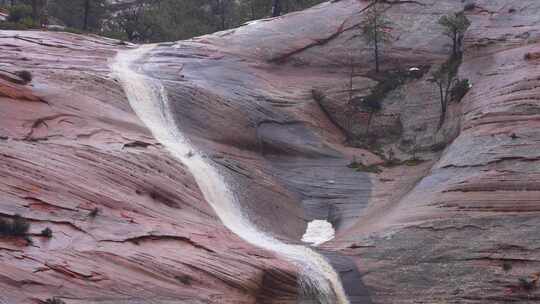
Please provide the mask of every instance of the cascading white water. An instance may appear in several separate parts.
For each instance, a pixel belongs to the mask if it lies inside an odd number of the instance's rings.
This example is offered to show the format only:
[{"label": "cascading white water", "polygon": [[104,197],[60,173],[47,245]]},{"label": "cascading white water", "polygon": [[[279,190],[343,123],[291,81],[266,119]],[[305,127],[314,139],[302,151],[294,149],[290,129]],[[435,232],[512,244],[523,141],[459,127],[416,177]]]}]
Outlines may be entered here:
[{"label": "cascading white water", "polygon": [[335,236],[335,230],[331,223],[325,220],[314,220],[309,222],[305,233],[302,238],[303,242],[311,244],[314,246],[318,246],[328,241],[332,240]]},{"label": "cascading white water", "polygon": [[151,131],[155,137],[159,141],[169,150],[171,154],[187,166],[193,176],[206,200],[212,207],[224,225],[234,233],[246,241],[261,248],[272,251],[297,266],[300,271],[300,284],[302,289],[317,293],[317,301],[322,304],[348,304],[349,302],[338,275],[324,257],[311,249],[300,245],[287,244],[257,229],[249,219],[245,217],[235,196],[218,171],[204,155],[197,151],[183,135],[176,124],[169,106],[168,97],[162,84],[157,80],[144,75],[142,71],[131,69],[132,63],[141,58],[155,46],[147,45],[134,50],[119,52],[112,66],[113,74],[121,83],[129,100],[131,106],[139,117]]}]

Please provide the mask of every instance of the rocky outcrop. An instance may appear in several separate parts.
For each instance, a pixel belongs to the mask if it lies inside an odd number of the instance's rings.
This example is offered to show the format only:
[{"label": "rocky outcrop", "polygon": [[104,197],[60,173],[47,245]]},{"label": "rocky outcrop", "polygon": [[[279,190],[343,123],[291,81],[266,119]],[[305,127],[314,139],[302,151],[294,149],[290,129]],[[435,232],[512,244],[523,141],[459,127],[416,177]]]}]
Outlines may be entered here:
[{"label": "rocky outcrop", "polygon": [[[347,141],[347,132],[366,133],[366,114],[355,111],[351,124],[339,124],[348,114],[348,99],[365,97],[380,80],[373,76],[370,50],[357,35],[358,25],[369,1],[340,0],[278,18],[254,22],[240,28],[176,43],[159,44],[138,64],[144,74],[161,81],[174,108],[175,120],[184,133],[218,167],[251,220],[261,228],[288,242],[298,242],[309,219],[323,218],[335,223],[339,236],[320,248],[340,273],[351,303],[496,303],[534,301],[539,295],[537,288],[539,180],[538,114],[539,78],[538,60],[529,54],[539,53],[540,5],[535,1],[479,0],[466,13],[472,24],[465,37],[464,56],[458,75],[471,80],[473,87],[461,102],[452,104],[445,124],[438,130],[439,102],[428,73],[446,60],[451,46],[436,22],[441,15],[464,9],[461,1],[387,1],[394,41],[385,47],[383,70],[423,66],[427,72],[388,93],[370,127],[379,138],[400,127],[376,149],[352,148]],[[35,77],[30,86],[0,79],[0,168],[2,172],[0,212],[7,217],[19,213],[31,221],[33,234],[48,226],[55,232],[51,241],[34,235],[32,247],[14,239],[1,239],[0,262],[6,271],[0,281],[0,301],[22,303],[60,296],[68,303],[169,302],[183,300],[189,303],[283,303],[296,301],[296,269],[273,254],[253,247],[226,230],[203,198],[189,172],[158,143],[132,111],[118,83],[110,77],[109,63],[118,51],[135,47],[104,38],[57,33],[4,31],[0,36],[3,69],[10,71],[29,70]],[[350,92],[350,61],[355,63],[352,98]],[[324,94],[324,104],[314,98],[314,90]],[[362,163],[358,171],[347,166],[353,162]],[[391,149],[395,160],[388,161]]]}]

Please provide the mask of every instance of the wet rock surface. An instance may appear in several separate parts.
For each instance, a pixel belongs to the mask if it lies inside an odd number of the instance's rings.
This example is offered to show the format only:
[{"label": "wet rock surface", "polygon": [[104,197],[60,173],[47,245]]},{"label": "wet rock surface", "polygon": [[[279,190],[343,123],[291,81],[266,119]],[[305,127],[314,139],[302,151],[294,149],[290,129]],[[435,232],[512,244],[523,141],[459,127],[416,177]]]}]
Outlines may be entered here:
[{"label": "wet rock surface", "polygon": [[[466,14],[473,24],[465,36],[465,52],[459,75],[472,81],[473,87],[461,102],[452,104],[445,124],[438,130],[439,100],[427,73],[386,95],[381,112],[373,117],[373,128],[392,130],[398,121],[402,130],[372,151],[348,146],[347,131],[366,132],[366,114],[354,112],[356,125],[336,124],[348,109],[351,55],[355,61],[354,97],[364,96],[378,81],[372,77],[370,50],[356,35],[367,1],[341,1],[325,3],[312,9],[183,42],[158,44],[139,64],[145,74],[161,81],[172,103],[178,125],[218,168],[236,193],[246,213],[259,228],[289,242],[299,242],[308,221],[325,218],[337,225],[337,239],[322,245],[323,252],[341,276],[352,303],[496,303],[538,301],[538,229],[540,158],[538,123],[540,104],[538,59],[527,55],[540,51],[540,5],[534,1],[479,0]],[[50,241],[36,236],[31,247],[12,239],[0,239],[0,262],[6,271],[0,281],[0,301],[22,303],[60,296],[68,303],[170,303],[180,300],[189,303],[296,303],[296,270],[274,254],[257,249],[227,231],[202,196],[189,172],[159,144],[132,111],[120,86],[111,78],[109,64],[119,50],[132,48],[104,38],[57,33],[1,31],[2,70],[31,70],[34,80],[26,85],[0,78],[0,171],[1,215],[20,214],[31,221],[33,233],[50,226],[55,234]],[[396,24],[392,29],[395,41],[385,48],[383,69],[428,65],[433,69],[446,60],[451,46],[436,24],[441,15],[463,9],[462,1],[390,1],[387,12]],[[379,169],[372,172],[346,167],[354,161]],[[325,92],[325,105],[314,99],[314,89]],[[387,160],[391,149],[400,161],[390,164]],[[88,216],[94,208],[100,208],[97,217]],[[407,161],[417,156],[425,161]]]}]

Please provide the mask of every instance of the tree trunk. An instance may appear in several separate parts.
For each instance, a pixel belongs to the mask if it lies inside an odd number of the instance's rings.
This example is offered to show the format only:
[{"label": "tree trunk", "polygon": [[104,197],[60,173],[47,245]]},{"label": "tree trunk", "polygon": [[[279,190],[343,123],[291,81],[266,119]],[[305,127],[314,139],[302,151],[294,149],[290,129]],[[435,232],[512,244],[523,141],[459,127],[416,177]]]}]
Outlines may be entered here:
[{"label": "tree trunk", "polygon": [[379,64],[379,58],[378,43],[376,40],[375,42],[374,54],[375,58],[376,72],[377,73],[379,73],[380,69]]},{"label": "tree trunk", "polygon": [[455,58],[457,55],[458,38],[456,37],[458,37],[458,33],[456,32],[454,32],[453,41],[453,53],[452,53]]},{"label": "tree trunk", "polygon": [[83,30],[85,30],[86,31],[88,29],[90,5],[90,0],[85,0],[84,7],[84,17]]},{"label": "tree trunk", "polygon": [[38,0],[33,0],[31,1],[32,13],[32,18],[33,18],[35,22],[39,22],[39,5]]},{"label": "tree trunk", "polygon": [[272,17],[276,17],[281,15],[281,4],[280,0],[273,0],[272,7]]},{"label": "tree trunk", "polygon": [[444,122],[446,114],[446,105],[442,80],[439,84],[438,82],[440,94],[441,110],[441,112],[438,127],[438,129],[440,129]]},{"label": "tree trunk", "polygon": [[380,70],[379,65],[379,47],[378,42],[379,39],[378,34],[379,26],[377,22],[378,16],[378,12],[375,12],[374,23],[373,28],[374,26],[374,45],[376,72],[377,73],[379,73]]},{"label": "tree trunk", "polygon": [[374,114],[374,110],[370,110],[370,114],[369,114],[367,127],[366,132],[366,140],[369,136],[370,127],[372,120],[372,118]]},{"label": "tree trunk", "polygon": [[349,93],[348,105],[349,104],[350,106],[353,96],[353,79],[355,70],[354,69],[354,61],[351,56],[351,63],[350,61],[351,66],[350,73]]}]

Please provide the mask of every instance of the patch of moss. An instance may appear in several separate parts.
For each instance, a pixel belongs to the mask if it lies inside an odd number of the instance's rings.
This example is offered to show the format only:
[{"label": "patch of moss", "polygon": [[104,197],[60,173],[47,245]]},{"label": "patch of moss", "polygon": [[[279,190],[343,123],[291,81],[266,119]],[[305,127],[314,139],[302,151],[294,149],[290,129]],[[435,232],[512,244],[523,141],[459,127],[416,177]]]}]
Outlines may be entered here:
[{"label": "patch of moss", "polygon": [[382,172],[378,165],[365,165],[361,163],[354,161],[347,166],[347,167],[356,170],[354,171],[363,172],[373,173],[377,174]]},{"label": "patch of moss", "polygon": [[411,158],[413,159],[406,160],[402,163],[405,165],[410,166],[416,166],[420,164],[425,162],[426,161],[421,159],[415,158]]},{"label": "patch of moss", "polygon": [[396,158],[390,160],[386,160],[384,164],[382,165],[385,167],[390,168],[402,165],[403,163],[404,162]]}]

